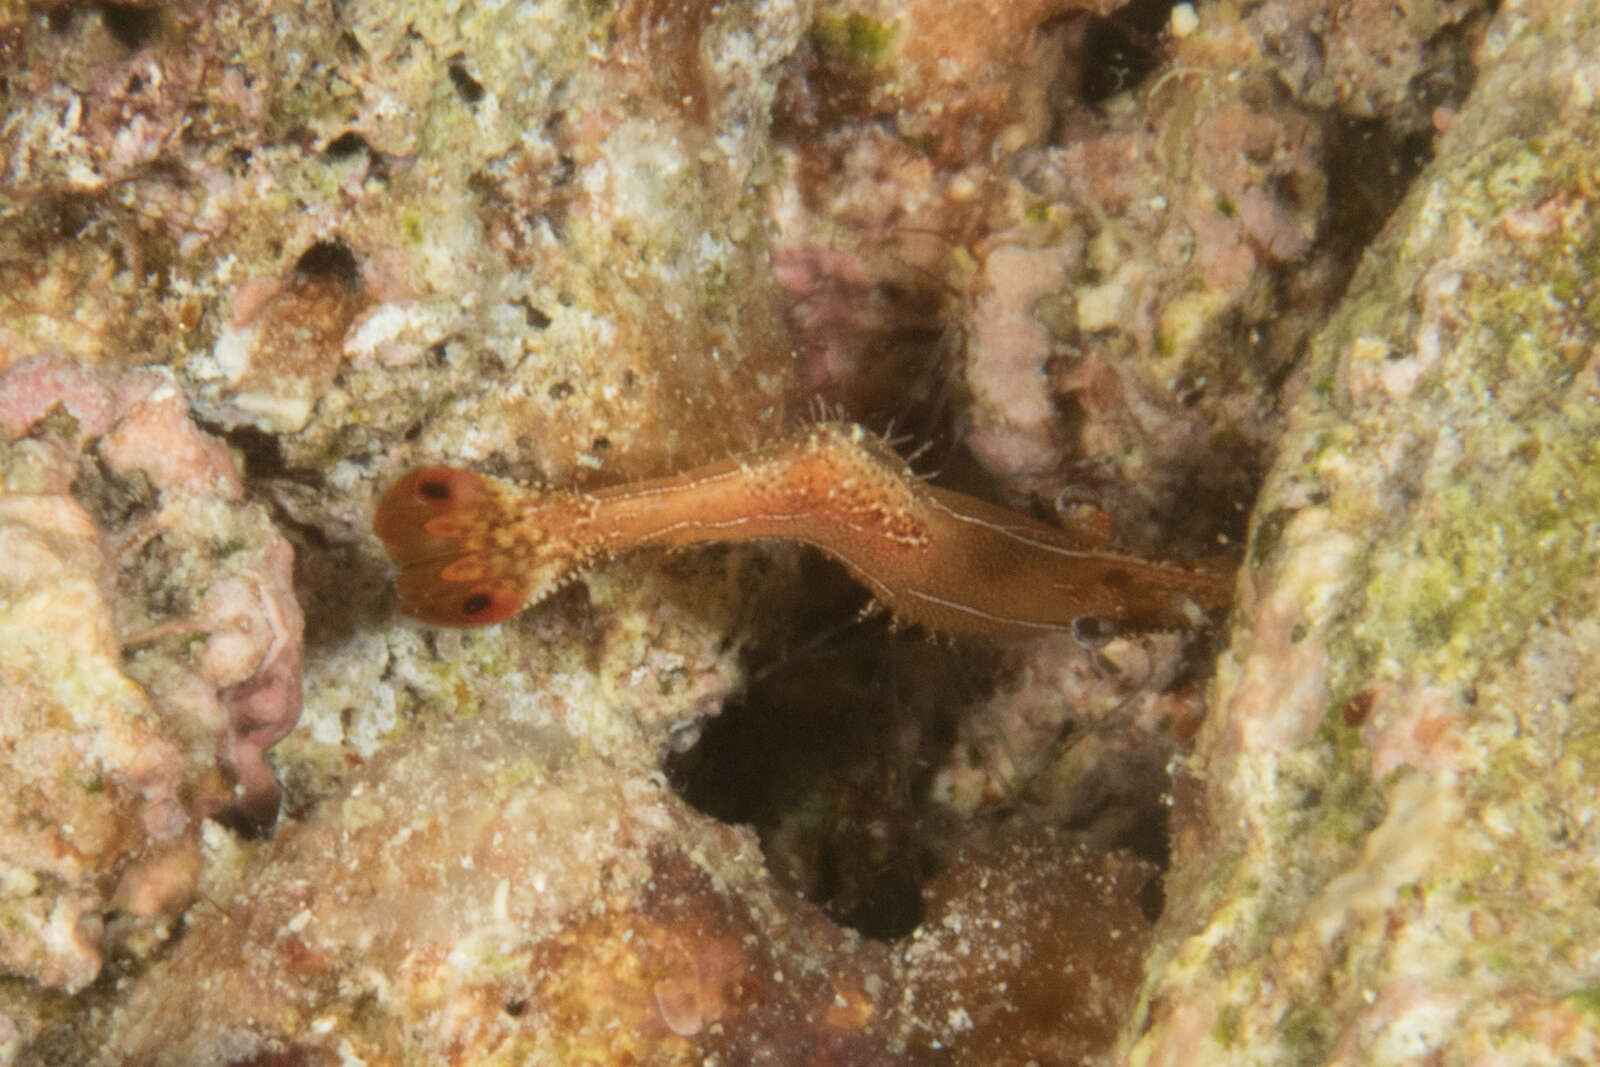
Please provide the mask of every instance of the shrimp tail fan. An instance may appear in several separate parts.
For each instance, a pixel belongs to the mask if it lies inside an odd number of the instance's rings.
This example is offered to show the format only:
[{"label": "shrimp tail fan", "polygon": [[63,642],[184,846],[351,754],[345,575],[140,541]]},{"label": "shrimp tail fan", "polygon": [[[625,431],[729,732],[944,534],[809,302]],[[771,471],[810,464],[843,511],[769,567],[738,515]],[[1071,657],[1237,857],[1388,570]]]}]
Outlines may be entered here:
[{"label": "shrimp tail fan", "polygon": [[403,612],[433,625],[462,627],[499,623],[519,611],[527,601],[528,589],[516,570],[514,558],[495,548],[494,531],[507,523],[507,501],[498,486],[487,477],[452,467],[425,467],[405,475],[384,493],[377,505],[373,526],[399,570],[398,587]]}]

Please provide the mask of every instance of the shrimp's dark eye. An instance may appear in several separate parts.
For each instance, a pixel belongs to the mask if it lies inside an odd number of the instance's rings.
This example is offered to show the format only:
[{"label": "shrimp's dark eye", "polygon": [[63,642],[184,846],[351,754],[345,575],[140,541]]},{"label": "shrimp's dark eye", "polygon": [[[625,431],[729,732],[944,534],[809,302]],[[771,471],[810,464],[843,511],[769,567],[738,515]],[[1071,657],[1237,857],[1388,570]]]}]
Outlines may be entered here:
[{"label": "shrimp's dark eye", "polygon": [[427,499],[437,501],[445,501],[450,499],[451,493],[449,485],[443,481],[421,481],[418,487],[419,494]]},{"label": "shrimp's dark eye", "polygon": [[1117,636],[1118,629],[1114,621],[1096,616],[1081,616],[1073,620],[1072,632],[1078,643],[1091,650],[1097,650],[1103,648]]},{"label": "shrimp's dark eye", "polygon": [[464,616],[470,617],[478,615],[489,609],[493,601],[490,595],[483,593],[477,593],[467,598],[462,602],[461,609]]}]

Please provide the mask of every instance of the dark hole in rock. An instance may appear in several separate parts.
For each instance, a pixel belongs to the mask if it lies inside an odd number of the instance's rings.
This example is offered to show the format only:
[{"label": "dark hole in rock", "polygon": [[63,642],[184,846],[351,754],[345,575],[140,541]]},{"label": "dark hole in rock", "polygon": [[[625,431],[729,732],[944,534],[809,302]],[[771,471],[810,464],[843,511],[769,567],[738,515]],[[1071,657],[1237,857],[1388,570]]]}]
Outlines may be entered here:
[{"label": "dark hole in rock", "polygon": [[335,160],[346,159],[359,153],[371,153],[370,145],[360,133],[352,130],[343,133],[326,144],[323,150],[324,157]]},{"label": "dark hole in rock", "polygon": [[[883,623],[852,621],[849,612],[830,608],[832,622],[800,627],[792,648],[775,663],[756,667],[748,690],[705,725],[696,745],[668,759],[668,778],[687,802],[716,819],[753,828],[776,880],[866,937],[887,940],[903,937],[923,921],[929,887],[967,847],[990,848],[1043,828],[1096,852],[1128,852],[1164,870],[1169,862],[1170,822],[1164,798],[1170,788],[1171,736],[1162,731],[1146,734],[1105,722],[1064,734],[1039,768],[963,816],[936,795],[941,768],[982,765],[994,757],[970,746],[980,737],[965,720],[990,708],[1014,686],[1012,653],[975,644],[937,645],[918,632],[891,633]],[[1160,878],[1138,885],[1137,908],[1156,918],[1164,905]],[[832,579],[815,569],[800,581],[809,596],[830,598]],[[1040,696],[1021,696],[1021,709]]]},{"label": "dark hole in rock", "polygon": [[[223,432],[226,439],[239,453],[243,460],[245,478],[250,479],[282,477],[289,468],[277,437],[252,426],[240,426]],[[220,427],[206,427],[214,432],[222,432]]]},{"label": "dark hole in rock", "polygon": [[135,50],[153,42],[160,32],[160,9],[123,4],[105,4],[101,10],[103,24],[117,42],[129,50]]},{"label": "dark hole in rock", "polygon": [[530,328],[541,330],[548,328],[553,321],[547,313],[528,302],[524,301],[523,306],[525,321]]},{"label": "dark hole in rock", "polygon": [[1136,86],[1155,69],[1161,59],[1160,36],[1170,16],[1175,0],[1134,0],[1108,17],[1090,19],[1083,46],[1083,67],[1079,95],[1084,103],[1095,104]]},{"label": "dark hole in rock", "polygon": [[279,437],[248,425],[229,427],[202,421],[201,426],[209,432],[222,438],[236,450],[243,462],[243,473],[246,481],[277,480],[321,491],[323,487],[323,474],[318,470],[290,465]]},{"label": "dark hole in rock", "polygon": [[911,834],[914,816],[909,794],[894,766],[904,758],[892,739],[893,709],[881,707],[844,714],[821,703],[808,710],[790,691],[794,678],[760,682],[707,724],[696,746],[669,759],[668,774],[688,803],[723,822],[752,826],[759,835],[767,862],[779,883],[823,908],[836,921],[869,937],[888,940],[908,934],[922,919],[921,885],[930,874]]},{"label": "dark hole in rock", "polygon": [[352,59],[361,59],[366,57],[366,53],[359,40],[352,31],[346,30],[339,35],[339,47],[341,52]]},{"label": "dark hole in rock", "polygon": [[234,806],[208,816],[239,837],[247,841],[268,839],[272,834],[277,819],[277,808],[270,811],[248,812]]},{"label": "dark hole in rock", "polygon": [[1381,120],[1341,117],[1328,124],[1327,159],[1328,220],[1325,230],[1350,260],[1350,268],[1394,210],[1418,174],[1432,158],[1434,131],[1430,128],[1407,134],[1396,131]]},{"label": "dark hole in rock", "polygon": [[1141,912],[1146,919],[1153,924],[1159,920],[1165,906],[1164,875],[1159,874],[1149,879],[1139,891],[1137,897]]},{"label": "dark hole in rock", "polygon": [[549,179],[550,184],[555,188],[562,188],[571,184],[575,176],[577,167],[574,159],[570,154],[562,153],[557,160],[556,166],[552,169]]},{"label": "dark hole in rock", "polygon": [[41,213],[49,230],[57,237],[70,240],[82,236],[97,220],[97,206],[90,197],[69,193],[53,196],[46,196],[41,203]]},{"label": "dark hole in rock", "polygon": [[334,281],[353,289],[360,285],[360,271],[358,262],[352,250],[342,239],[334,238],[318,241],[309,247],[297,260],[293,272],[302,279]]},{"label": "dark hole in rock", "polygon": [[892,632],[886,619],[858,619],[863,594],[841,569],[819,558],[806,562],[800,583],[807,595],[788,649],[771,662],[754,666],[748,689],[705,725],[696,744],[668,759],[667,776],[687,802],[716,819],[754,828],[777,882],[821,907],[836,921],[870,938],[891,940],[908,934],[923,918],[922,886],[936,871],[936,853],[944,846],[925,818],[932,774],[956,740],[949,715],[960,706],[974,666],[970,651],[933,646],[922,633]]},{"label": "dark hole in rock", "polygon": [[478,80],[471,76],[461,62],[451,62],[448,67],[448,75],[457,94],[462,101],[470,105],[475,104],[482,100],[486,94],[485,88]]}]

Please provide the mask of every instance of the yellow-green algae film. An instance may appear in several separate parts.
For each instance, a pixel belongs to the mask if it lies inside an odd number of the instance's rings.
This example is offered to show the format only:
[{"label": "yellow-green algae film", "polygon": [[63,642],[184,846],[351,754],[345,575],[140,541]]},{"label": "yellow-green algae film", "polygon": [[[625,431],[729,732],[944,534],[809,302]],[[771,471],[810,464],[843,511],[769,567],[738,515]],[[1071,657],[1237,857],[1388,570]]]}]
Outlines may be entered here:
[{"label": "yellow-green algae film", "polygon": [[[1208,776],[1205,847],[1176,861],[1168,899],[1190,892],[1155,950],[1143,1015],[1128,1030],[1131,1063],[1345,1063],[1359,1039],[1364,1063],[1460,1062],[1470,1049],[1495,1049],[1522,1062],[1585,1062],[1599,1032],[1592,1004],[1600,973],[1596,815],[1600,704],[1592,696],[1599,652],[1600,392],[1595,356],[1599,230],[1592,211],[1598,142],[1594,16],[1527,2],[1491,31],[1482,81],[1312,348],[1306,382],[1260,504],[1251,571],[1255,610],[1237,622],[1194,769]],[[1286,577],[1311,573],[1300,600],[1276,598]]]}]

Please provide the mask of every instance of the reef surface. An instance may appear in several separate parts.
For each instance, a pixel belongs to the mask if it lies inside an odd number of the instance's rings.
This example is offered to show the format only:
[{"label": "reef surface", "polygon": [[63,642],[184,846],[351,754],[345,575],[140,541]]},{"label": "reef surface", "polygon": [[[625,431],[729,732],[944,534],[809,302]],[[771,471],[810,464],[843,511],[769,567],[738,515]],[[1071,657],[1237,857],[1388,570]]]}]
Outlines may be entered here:
[{"label": "reef surface", "polygon": [[[35,1064],[633,1063],[948,1064],[1591,1062],[1597,1033],[1588,667],[1597,635],[1592,223],[1598,40],[1586,12],[1547,3],[1167,5],[1088,0],[782,0],[772,3],[17,3],[0,5],[0,1062]],[[502,627],[442,631],[401,619],[370,516],[376,495],[410,466],[444,461],[519,480],[592,487],[678,470],[765,442],[821,409],[900,436],[941,483],[1054,520],[1102,525],[1132,549],[1171,557],[1246,553],[1231,628],[1211,635],[1086,633],[948,647],[856,619],[861,595],[792,545],[642,555],[606,564]]]},{"label": "reef surface", "polygon": [[1583,1063],[1596,1056],[1595,822],[1600,797],[1589,750],[1600,726],[1589,677],[1600,632],[1600,485],[1594,478],[1600,432],[1594,277],[1587,267],[1600,238],[1592,212],[1599,30],[1590,11],[1529,2],[1503,7],[1479,48],[1480,80],[1311,349],[1277,462],[1260,498],[1233,637],[1219,661],[1210,714],[1199,735],[1163,925],[1140,1018],[1130,1031],[1129,1063]]}]

